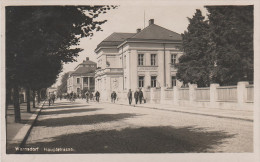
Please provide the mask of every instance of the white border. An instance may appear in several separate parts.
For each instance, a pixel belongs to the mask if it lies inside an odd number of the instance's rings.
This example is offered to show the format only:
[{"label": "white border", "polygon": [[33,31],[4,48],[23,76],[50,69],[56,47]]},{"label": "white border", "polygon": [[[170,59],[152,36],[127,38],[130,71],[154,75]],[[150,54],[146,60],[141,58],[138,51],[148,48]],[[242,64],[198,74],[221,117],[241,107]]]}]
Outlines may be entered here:
[{"label": "white border", "polygon": [[[173,162],[180,161],[191,161],[210,162],[215,161],[228,162],[232,161],[241,162],[256,162],[260,161],[260,157],[259,150],[260,150],[259,131],[260,126],[259,113],[260,103],[259,99],[260,89],[259,87],[260,79],[259,75],[260,61],[259,53],[260,55],[259,45],[260,41],[259,36],[259,0],[221,0],[215,1],[203,0],[184,0],[180,1],[176,0],[145,0],[141,1],[133,0],[126,0],[122,1],[116,0],[66,0],[11,0],[2,0],[1,5],[1,21],[2,19],[1,28],[1,74],[1,119],[1,160],[5,162],[14,161],[25,162],[34,161],[44,162],[51,161],[93,161],[98,162],[105,161],[114,162],[123,161],[127,162],[134,161],[169,161]],[[203,153],[195,154],[197,153],[165,154],[68,154],[58,155],[60,154],[52,155],[48,154],[40,155],[6,155],[5,152],[5,111],[4,107],[5,103],[5,63],[5,26],[4,22],[5,18],[5,6],[15,5],[13,6],[28,5],[100,5],[104,4],[125,5],[145,5],[148,3],[151,5],[213,5],[254,5],[254,13],[255,17],[254,21],[255,25],[254,32],[254,54],[255,83],[254,87],[255,91],[254,136],[254,153]]]}]

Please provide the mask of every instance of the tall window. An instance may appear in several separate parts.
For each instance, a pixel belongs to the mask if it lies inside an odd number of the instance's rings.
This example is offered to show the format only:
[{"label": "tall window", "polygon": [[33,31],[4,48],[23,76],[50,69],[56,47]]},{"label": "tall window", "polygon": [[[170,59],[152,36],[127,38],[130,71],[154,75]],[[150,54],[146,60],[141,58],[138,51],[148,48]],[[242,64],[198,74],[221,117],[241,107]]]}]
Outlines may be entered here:
[{"label": "tall window", "polygon": [[85,77],[84,76],[83,81],[85,84],[88,84],[88,79],[89,78]]},{"label": "tall window", "polygon": [[172,76],[171,79],[171,83],[172,87],[176,86],[176,76]]},{"label": "tall window", "polygon": [[80,82],[80,78],[77,78],[77,84],[81,83]]},{"label": "tall window", "polygon": [[139,80],[138,83],[139,81],[139,85],[140,89],[142,87],[144,87],[144,76],[139,76]]},{"label": "tall window", "polygon": [[157,76],[151,76],[151,87],[156,87],[156,82]]},{"label": "tall window", "polygon": [[155,66],[156,64],[156,54],[151,54],[151,66]]},{"label": "tall window", "polygon": [[174,65],[176,64],[177,55],[175,54],[171,54],[171,64]]},{"label": "tall window", "polygon": [[144,54],[138,54],[138,64],[139,66],[143,66],[144,64]]}]

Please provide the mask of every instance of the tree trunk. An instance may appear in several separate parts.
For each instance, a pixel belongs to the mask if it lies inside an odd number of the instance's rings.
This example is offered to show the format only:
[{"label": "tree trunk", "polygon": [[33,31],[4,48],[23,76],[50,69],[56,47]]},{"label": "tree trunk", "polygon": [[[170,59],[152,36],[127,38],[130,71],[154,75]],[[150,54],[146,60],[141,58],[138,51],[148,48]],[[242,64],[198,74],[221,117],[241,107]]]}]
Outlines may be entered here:
[{"label": "tree trunk", "polygon": [[27,106],[27,112],[31,112],[30,107],[30,88],[28,87],[26,87],[26,92]]},{"label": "tree trunk", "polygon": [[40,102],[41,98],[40,94],[40,90],[37,90],[37,99],[38,105]]},{"label": "tree trunk", "polygon": [[11,88],[7,87],[9,88],[6,88],[6,111],[8,107],[8,106],[11,102]]},{"label": "tree trunk", "polygon": [[20,106],[19,99],[19,93],[18,86],[16,85],[14,85],[14,89],[13,98],[14,107],[15,121],[16,123],[21,122]]},{"label": "tree trunk", "polygon": [[32,93],[33,103],[33,108],[35,108],[35,90],[32,91],[33,95]]}]

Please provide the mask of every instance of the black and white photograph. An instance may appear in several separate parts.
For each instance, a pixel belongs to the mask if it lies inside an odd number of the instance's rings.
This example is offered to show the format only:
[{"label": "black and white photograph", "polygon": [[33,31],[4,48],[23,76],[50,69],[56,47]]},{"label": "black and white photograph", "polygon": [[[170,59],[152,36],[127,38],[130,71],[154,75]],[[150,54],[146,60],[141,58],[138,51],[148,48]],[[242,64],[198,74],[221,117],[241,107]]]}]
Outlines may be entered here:
[{"label": "black and white photograph", "polygon": [[227,3],[213,3],[209,1],[198,2],[184,1],[180,4],[176,1],[113,1],[72,1],[46,1],[22,1],[10,2],[4,0],[1,5],[1,46],[1,158],[2,162],[17,161],[87,161],[151,161],[228,161],[232,160],[239,162],[260,160],[259,149],[259,84],[259,41],[259,1],[250,1]]}]

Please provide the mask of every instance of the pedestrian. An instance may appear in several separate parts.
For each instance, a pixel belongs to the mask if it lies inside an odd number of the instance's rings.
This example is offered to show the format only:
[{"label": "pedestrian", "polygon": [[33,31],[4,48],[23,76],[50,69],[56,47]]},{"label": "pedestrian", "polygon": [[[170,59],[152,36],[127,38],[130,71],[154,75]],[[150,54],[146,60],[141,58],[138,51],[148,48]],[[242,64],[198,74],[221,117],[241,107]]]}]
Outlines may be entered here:
[{"label": "pedestrian", "polygon": [[51,95],[52,104],[54,105],[54,102],[56,97],[54,93]]},{"label": "pedestrian", "polygon": [[98,91],[95,93],[96,99],[96,101],[99,102],[100,94]]},{"label": "pedestrian", "polygon": [[139,94],[137,93],[140,93],[136,90],[134,94],[135,101],[136,105],[138,102]]},{"label": "pedestrian", "polygon": [[48,97],[49,107],[51,104],[51,99],[52,101],[51,97],[51,95],[50,91]]},{"label": "pedestrian", "polygon": [[130,88],[129,91],[127,95],[129,101],[129,105],[131,105],[132,101],[132,92]]},{"label": "pedestrian", "polygon": [[117,97],[117,95],[115,91],[113,91],[112,96],[113,103],[115,103],[115,101]]},{"label": "pedestrian", "polygon": [[142,104],[143,97],[143,93],[140,87],[138,95],[139,99],[139,103]]},{"label": "pedestrian", "polygon": [[93,100],[93,92],[90,92],[90,100]]},{"label": "pedestrian", "polygon": [[111,101],[113,104],[113,95],[114,95],[112,91],[111,96]]},{"label": "pedestrian", "polygon": [[90,95],[88,91],[87,90],[85,94],[86,98],[86,102],[89,103],[89,95]]}]

